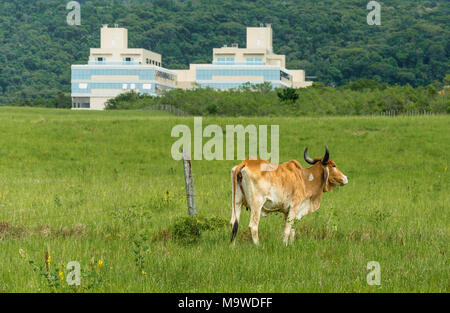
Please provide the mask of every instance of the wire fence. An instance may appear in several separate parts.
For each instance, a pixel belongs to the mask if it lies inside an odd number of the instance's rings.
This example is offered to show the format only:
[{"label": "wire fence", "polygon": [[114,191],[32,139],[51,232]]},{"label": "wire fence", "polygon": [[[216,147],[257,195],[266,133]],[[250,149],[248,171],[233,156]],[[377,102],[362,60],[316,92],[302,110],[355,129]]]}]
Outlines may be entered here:
[{"label": "wire fence", "polygon": [[[427,116],[448,115],[444,112],[435,112],[424,110],[411,110],[407,111],[393,110],[386,110],[386,111],[367,113],[360,114],[336,115],[325,115],[328,116],[370,116],[374,117],[381,116],[387,117],[406,116],[411,116],[409,117],[418,116]],[[158,104],[152,106],[143,108],[143,110],[164,111],[172,114],[176,116],[193,116],[193,114],[184,111],[172,105],[166,104]],[[309,116],[308,114],[304,116]]]},{"label": "wire fence", "polygon": [[[119,209],[112,207],[94,210],[84,209],[81,211],[72,210],[69,212],[65,211],[64,213],[33,216],[25,216],[28,214],[40,214],[36,210],[31,208],[16,210],[0,210],[0,222],[11,220],[11,219],[29,222],[30,221],[37,221],[41,220],[47,223],[56,219],[67,217],[80,217],[80,214],[84,214],[88,217],[96,216],[100,214],[125,212],[133,207],[133,203]],[[227,204],[231,211],[231,195],[224,200],[223,205],[213,207],[209,204],[205,204],[206,200],[215,199],[213,195],[207,194],[195,193],[195,198],[201,200],[197,202],[197,209],[202,213],[206,211],[204,210],[223,209]],[[353,212],[331,209],[329,214],[336,214],[342,216],[376,218],[378,214],[384,215],[381,209],[377,209],[370,213],[362,214],[359,212]],[[171,202],[172,207],[175,203],[173,202],[179,202],[180,213],[183,209],[187,215],[188,211],[186,207],[186,200],[185,195],[172,195],[170,201],[161,196],[160,200]],[[411,218],[411,215],[402,215],[394,214],[387,210],[385,214],[387,218]],[[247,210],[244,205],[241,210]],[[168,205],[168,209],[170,209],[170,205]],[[138,208],[136,211],[140,211]]]},{"label": "wire fence", "polygon": [[[26,220],[27,221],[45,220],[49,221],[50,219],[54,219],[71,216],[76,216],[76,213],[72,212],[63,214],[47,215],[37,216],[31,217],[27,217]],[[103,209],[101,210],[93,211],[89,211],[89,213],[88,213],[90,216],[100,214],[100,213],[111,212],[111,210],[109,209]],[[23,220],[26,218],[22,217],[19,219]],[[27,211],[30,213],[35,213],[32,211]]]},{"label": "wire fence", "polygon": [[416,116],[429,116],[446,115],[446,113],[434,112],[424,110],[404,111],[390,110],[386,111],[369,114],[369,116],[385,116],[389,117],[404,116],[411,116],[409,117]]},{"label": "wire fence", "polygon": [[163,111],[168,112],[176,116],[190,116],[192,115],[172,105],[166,104],[158,104],[152,106],[143,108],[143,110],[150,110]]}]

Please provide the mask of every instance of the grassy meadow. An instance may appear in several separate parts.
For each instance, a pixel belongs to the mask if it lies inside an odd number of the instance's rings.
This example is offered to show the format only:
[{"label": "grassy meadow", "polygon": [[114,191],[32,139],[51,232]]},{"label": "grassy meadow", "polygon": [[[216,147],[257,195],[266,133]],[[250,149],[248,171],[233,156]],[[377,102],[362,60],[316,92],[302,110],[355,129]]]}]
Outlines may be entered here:
[{"label": "grassy meadow", "polygon": [[[450,116],[383,117],[203,118],[203,125],[252,124],[280,125],[280,162],[296,158],[304,167],[303,150],[308,145],[310,157],[323,156],[323,144],[327,144],[338,167],[349,179],[349,184],[325,194],[319,210],[295,222],[296,238],[293,245],[286,247],[282,244],[283,218],[279,213],[260,219],[260,246],[254,246],[248,229],[249,213],[243,209],[236,246],[229,246],[230,229],[228,224],[203,231],[197,241],[188,244],[175,236],[172,230],[179,218],[187,215],[182,162],[171,159],[171,147],[176,138],[170,137],[172,126],[179,124],[193,125],[193,118],[169,116],[161,111],[107,111],[101,112],[1,107],[0,112],[0,292],[407,292],[449,292],[450,272],[448,252],[450,200],[449,156],[450,150]],[[213,217],[228,222],[231,215],[231,197],[230,168],[240,161],[203,161],[192,161],[198,215],[200,219]],[[65,282],[68,272],[66,266],[69,261],[80,262],[82,275],[80,288],[69,287]],[[367,264],[370,260],[380,262],[381,285],[367,285]],[[46,269],[44,255],[47,250],[52,257]]]}]

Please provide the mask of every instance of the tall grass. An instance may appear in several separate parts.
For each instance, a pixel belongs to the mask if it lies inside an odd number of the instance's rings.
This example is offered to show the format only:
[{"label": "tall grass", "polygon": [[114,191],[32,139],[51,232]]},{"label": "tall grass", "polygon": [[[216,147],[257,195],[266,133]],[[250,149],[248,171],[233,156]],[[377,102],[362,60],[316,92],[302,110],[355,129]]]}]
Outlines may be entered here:
[{"label": "tall grass", "polygon": [[[260,222],[260,247],[253,246],[248,229],[249,212],[243,211],[236,246],[229,246],[229,227],[218,226],[201,232],[199,239],[189,244],[176,238],[171,230],[180,218],[187,215],[182,164],[171,159],[170,148],[175,139],[169,135],[175,124],[193,125],[193,118],[175,117],[152,111],[113,111],[97,112],[3,107],[0,113],[0,292],[62,292],[71,290],[50,288],[44,279],[29,265],[28,260],[44,265],[44,252],[49,251],[52,258],[51,267],[61,269],[67,277],[66,263],[73,260],[80,262],[83,274],[92,271],[93,260],[104,262],[99,283],[87,291],[106,292],[304,292],[430,292],[449,292],[448,244],[449,232],[449,185],[450,116],[388,117],[203,118],[203,125],[212,124],[276,124],[280,125],[280,161],[298,159],[303,166],[302,151],[307,145],[313,157],[322,155],[324,142],[329,146],[332,158],[349,178],[349,184],[324,195],[320,209],[295,223],[297,238],[291,247],[282,246],[283,219],[281,215],[269,215]],[[229,171],[239,161],[192,161],[199,219],[214,218],[229,220],[231,211],[231,191]],[[381,286],[369,286],[366,281],[368,261],[379,261],[381,268]],[[20,249],[26,253],[27,259],[19,254]]]}]

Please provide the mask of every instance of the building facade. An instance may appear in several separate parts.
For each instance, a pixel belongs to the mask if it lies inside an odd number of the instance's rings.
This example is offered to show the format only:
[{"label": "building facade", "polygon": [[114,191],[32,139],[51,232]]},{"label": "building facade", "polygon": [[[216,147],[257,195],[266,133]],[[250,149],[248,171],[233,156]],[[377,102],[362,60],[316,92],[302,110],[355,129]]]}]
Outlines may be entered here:
[{"label": "building facade", "polygon": [[88,64],[71,66],[71,81],[72,109],[95,109],[100,110],[104,109],[107,100],[115,97],[121,93],[133,90],[137,92],[152,95],[161,95],[164,90],[177,88],[176,83],[176,72],[162,68],[161,55],[145,49],[128,48],[128,36],[127,29],[118,27],[110,28],[105,24],[101,30],[101,48],[91,48]]},{"label": "building facade", "polygon": [[232,44],[231,47],[226,46],[213,49],[213,62],[210,64],[190,64],[189,70],[175,70],[178,79],[177,84],[179,88],[188,89],[195,88],[196,86],[205,87],[209,87],[222,90],[227,89],[238,88],[246,83],[257,84],[266,82],[270,82],[274,88],[278,88],[289,87],[298,88],[311,86],[313,82],[305,80],[305,74],[304,70],[289,70],[285,68],[285,56],[273,53],[273,33],[270,24],[263,27],[247,27],[246,48],[239,48],[237,44]]},{"label": "building facade", "polygon": [[162,95],[164,91],[176,88],[189,89],[200,87],[209,87],[220,90],[238,88],[245,84],[260,84],[268,81],[275,88],[283,88],[287,87],[298,88],[312,86],[312,81],[306,81],[304,70],[289,70],[285,68],[285,56],[273,53],[272,35],[272,29],[270,25],[247,28],[246,48],[239,48],[237,44],[213,49],[213,60],[211,64],[191,64],[188,70],[169,70],[162,67],[161,55],[145,49],[128,48],[128,34],[127,29],[118,27],[110,28],[105,24],[101,29],[101,43],[100,48],[91,48],[88,64],[71,66],[72,109],[104,109],[108,100],[124,92],[132,90],[137,92],[156,96]]}]

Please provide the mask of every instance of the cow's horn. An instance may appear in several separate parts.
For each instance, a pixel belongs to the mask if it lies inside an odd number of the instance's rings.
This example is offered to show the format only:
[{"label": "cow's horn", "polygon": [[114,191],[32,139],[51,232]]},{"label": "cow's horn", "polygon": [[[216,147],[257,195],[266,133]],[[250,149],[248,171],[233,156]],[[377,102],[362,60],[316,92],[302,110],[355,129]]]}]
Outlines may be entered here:
[{"label": "cow's horn", "polygon": [[304,153],[304,158],[306,162],[312,165],[314,165],[316,162],[309,157],[307,153],[308,148],[305,148]]},{"label": "cow's horn", "polygon": [[325,165],[328,163],[329,159],[329,151],[327,145],[325,145],[325,149],[326,151],[324,156],[322,160],[322,164]]}]

